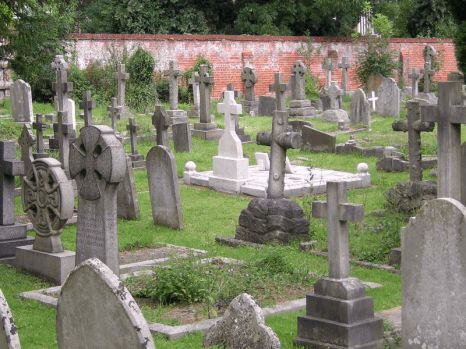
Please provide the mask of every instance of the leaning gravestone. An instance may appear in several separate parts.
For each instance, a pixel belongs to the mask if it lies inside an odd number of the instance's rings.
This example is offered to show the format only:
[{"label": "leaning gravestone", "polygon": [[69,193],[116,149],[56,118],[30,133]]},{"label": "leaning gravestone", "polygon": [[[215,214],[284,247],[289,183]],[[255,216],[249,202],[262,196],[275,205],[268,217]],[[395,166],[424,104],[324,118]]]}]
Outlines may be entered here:
[{"label": "leaning gravestone", "polygon": [[114,273],[119,274],[118,246],[117,225],[117,192],[119,183],[123,181],[126,171],[125,153],[122,145],[115,135],[113,129],[104,125],[91,126],[88,119],[85,127],[81,129],[79,138],[72,144],[70,152],[70,177],[76,180],[79,195],[76,246],[76,265],[89,258],[96,257],[100,259],[112,269]]},{"label": "leaning gravestone", "polygon": [[376,112],[382,116],[392,116],[399,117],[400,113],[400,90],[397,85],[396,81],[392,78],[385,78],[377,90],[378,99],[376,103]]},{"label": "leaning gravestone", "polygon": [[155,349],[155,344],[146,321],[139,307],[130,293],[119,278],[104,264],[96,258],[92,258],[85,261],[74,269],[69,276],[61,289],[58,301],[56,321],[57,325],[57,340],[59,349],[79,349],[84,348],[117,349],[135,348],[144,349]]},{"label": "leaning gravestone", "polygon": [[123,180],[120,184],[118,188],[117,199],[117,217],[129,220],[138,220],[140,217],[140,210],[138,198],[136,188],[135,180],[133,168],[133,162],[130,157],[131,156],[126,156],[126,174]]},{"label": "leaning gravestone", "polygon": [[464,271],[466,266],[465,253],[466,247],[465,232],[466,208],[456,200],[448,198],[441,198],[427,202],[415,218],[412,218],[402,234],[402,262],[401,266],[402,280],[402,348],[422,349],[427,348],[464,348],[465,344],[464,331],[466,327],[466,301],[466,275]]},{"label": "leaning gravestone", "polygon": [[274,97],[268,96],[260,96],[259,99],[258,115],[263,116],[272,116],[275,109],[276,102]]},{"label": "leaning gravestone", "polygon": [[258,103],[255,96],[254,87],[257,81],[257,76],[254,68],[246,66],[243,70],[241,74],[241,78],[244,84],[245,90],[245,98],[242,102],[243,108],[245,113],[249,114],[258,115]]},{"label": "leaning gravestone", "polygon": [[207,330],[203,343],[204,347],[210,347],[216,345],[221,345],[228,349],[279,349],[281,346],[278,338],[271,328],[266,325],[261,309],[249,294],[243,293],[233,299],[221,319]]},{"label": "leaning gravestone", "polygon": [[154,223],[167,226],[176,229],[183,229],[183,224],[182,210],[181,206],[179,187],[176,168],[176,163],[174,158],[168,147],[157,145],[150,150],[147,156],[147,169],[152,210],[152,214]]},{"label": "leaning gravestone", "polygon": [[351,124],[364,124],[370,128],[371,122],[370,108],[369,101],[367,100],[365,92],[361,89],[357,89],[351,96],[351,101],[350,114],[349,116]]},{"label": "leaning gravestone", "polygon": [[17,328],[14,321],[11,311],[4,295],[0,288],[0,348],[5,349],[20,349],[21,347]]},{"label": "leaning gravestone", "polygon": [[332,135],[309,126],[303,126],[302,131],[302,143],[301,150],[320,152],[335,152],[336,144],[336,136]]},{"label": "leaning gravestone", "polygon": [[23,80],[19,79],[14,82],[10,87],[11,106],[12,112],[12,118],[17,122],[24,122],[31,123],[33,119],[33,115],[32,98],[31,89],[30,85]]}]

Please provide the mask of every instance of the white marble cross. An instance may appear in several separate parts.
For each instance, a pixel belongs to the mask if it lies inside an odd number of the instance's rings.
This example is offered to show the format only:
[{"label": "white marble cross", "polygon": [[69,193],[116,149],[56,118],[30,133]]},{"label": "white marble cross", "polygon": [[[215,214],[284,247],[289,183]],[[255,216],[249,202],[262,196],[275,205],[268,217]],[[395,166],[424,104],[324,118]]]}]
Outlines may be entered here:
[{"label": "white marble cross", "polygon": [[223,102],[217,105],[217,112],[224,114],[225,131],[219,141],[219,156],[238,158],[243,158],[243,154],[241,142],[235,131],[235,120],[238,115],[242,113],[242,105],[236,103],[233,91],[224,91],[224,98]]},{"label": "white marble cross", "polygon": [[371,93],[371,98],[368,98],[368,101],[371,102],[372,106],[372,110],[375,111],[376,105],[375,103],[378,99],[379,98],[375,96],[375,92],[373,90]]}]

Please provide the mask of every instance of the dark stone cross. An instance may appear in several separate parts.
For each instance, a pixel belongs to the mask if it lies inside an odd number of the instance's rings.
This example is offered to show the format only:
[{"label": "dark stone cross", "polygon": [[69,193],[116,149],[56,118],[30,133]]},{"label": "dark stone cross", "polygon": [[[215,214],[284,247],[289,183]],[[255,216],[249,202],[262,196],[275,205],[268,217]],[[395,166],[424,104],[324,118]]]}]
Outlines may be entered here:
[{"label": "dark stone cross", "polygon": [[24,163],[25,173],[28,173],[32,166],[32,161],[34,160],[33,155],[32,148],[35,142],[35,139],[31,131],[31,127],[27,122],[23,126],[22,131],[18,139],[18,143],[21,149],[21,159]]},{"label": "dark stone cross", "polygon": [[161,145],[164,146],[169,147],[168,130],[170,123],[170,118],[163,107],[163,106],[159,105],[155,105],[155,111],[152,118],[152,123],[156,129],[157,133],[156,139],[157,145]]},{"label": "dark stone cross", "polygon": [[328,88],[330,86],[332,78],[332,72],[334,68],[332,60],[330,57],[326,57],[322,65],[323,70],[326,72],[326,86],[324,86]]},{"label": "dark stone cross", "polygon": [[117,90],[118,88],[117,97],[117,106],[121,107],[125,105],[125,86],[126,82],[129,78],[129,74],[125,70],[125,65],[123,64],[118,64],[117,71],[115,74],[115,78],[117,79]]},{"label": "dark stone cross", "polygon": [[48,126],[44,121],[43,115],[41,114],[37,114],[36,117],[36,122],[33,123],[33,127],[36,131],[36,147],[37,153],[33,155],[35,159],[44,158],[49,157],[49,156],[45,151],[43,136],[43,132]]},{"label": "dark stone cross", "polygon": [[[67,71],[68,69],[68,65],[64,59],[63,55],[57,55],[51,65],[51,66],[56,72],[56,82],[54,82],[52,87],[56,92],[57,99],[58,105],[58,111],[64,111],[64,107],[67,96],[68,93],[73,91],[73,83],[68,81]],[[69,122],[69,119],[65,119],[66,122]]]},{"label": "dark stone cross", "polygon": [[204,65],[200,65],[200,123],[212,123],[210,105],[211,86],[215,80],[209,74],[207,65],[202,64]]},{"label": "dark stone cross", "polygon": [[412,72],[407,76],[410,78],[412,82],[412,97],[415,98],[418,94],[418,83],[420,76],[417,71],[416,68],[412,68]]},{"label": "dark stone cross", "polygon": [[178,109],[178,78],[181,74],[181,72],[177,67],[176,61],[170,60],[169,63],[169,69],[163,73],[169,78],[169,100],[170,110],[174,110]]},{"label": "dark stone cross", "polygon": [[116,134],[117,130],[117,120],[120,119],[122,107],[121,105],[118,105],[117,98],[113,97],[111,103],[111,105],[107,107],[107,111],[109,112],[109,116],[111,119],[111,125]]},{"label": "dark stone cross", "polygon": [[256,141],[258,145],[266,145],[271,147],[269,176],[267,194],[268,198],[278,199],[284,197],[284,186],[286,151],[291,148],[296,149],[300,148],[302,144],[302,136],[297,132],[290,132],[288,129],[288,111],[279,109],[284,108],[286,84],[282,83],[280,73],[275,73],[275,83],[268,88],[276,92],[277,109],[274,111],[273,120],[272,133],[268,132],[262,132],[257,134]]},{"label": "dark stone cross", "polygon": [[347,84],[348,78],[347,79],[348,70],[350,67],[350,65],[348,61],[348,57],[344,56],[342,59],[341,63],[338,64],[338,67],[342,69],[342,85],[343,95],[347,95],[346,94],[348,88]]},{"label": "dark stone cross", "polygon": [[409,163],[410,181],[415,182],[422,181],[422,163],[421,140],[421,132],[432,132],[435,126],[434,122],[421,122],[420,105],[419,101],[411,100],[407,102],[407,120],[403,121],[402,120],[396,121],[392,124],[392,130],[397,131],[408,132]]},{"label": "dark stone cross", "polygon": [[423,74],[424,82],[424,93],[429,93],[430,91],[431,79],[436,71],[431,68],[431,63],[430,61],[426,61],[424,65],[424,68],[422,72]]},{"label": "dark stone cross", "polygon": [[292,69],[292,77],[293,81],[292,94],[292,100],[305,100],[305,76],[307,69],[303,62],[299,60],[293,64]]},{"label": "dark stone cross", "polygon": [[137,147],[137,132],[139,129],[139,127],[136,122],[134,117],[130,117],[128,121],[128,125],[126,125],[126,129],[128,130],[130,134],[131,150],[132,155],[139,155]]},{"label": "dark stone cross", "polygon": [[85,127],[90,126],[91,126],[93,122],[92,119],[92,110],[96,108],[96,103],[95,101],[91,99],[91,93],[90,91],[86,91],[83,96],[83,99],[80,105],[81,109],[83,109],[84,113],[83,115],[84,119]]},{"label": "dark stone cross", "polygon": [[256,84],[257,80],[256,72],[255,72],[254,68],[250,67],[245,67],[242,72],[241,74],[241,78],[244,84],[245,88],[245,99],[248,101],[255,101],[255,97],[254,86]]}]

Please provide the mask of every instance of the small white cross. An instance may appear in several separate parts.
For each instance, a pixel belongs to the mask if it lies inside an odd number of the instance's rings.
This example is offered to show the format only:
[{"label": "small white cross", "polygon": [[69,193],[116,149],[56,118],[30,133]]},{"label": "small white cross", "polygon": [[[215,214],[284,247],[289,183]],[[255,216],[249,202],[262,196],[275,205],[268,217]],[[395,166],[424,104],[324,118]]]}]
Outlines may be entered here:
[{"label": "small white cross", "polygon": [[371,98],[368,99],[368,102],[369,100],[372,104],[372,108],[374,112],[376,107],[375,103],[378,99],[379,98],[375,96],[375,92],[373,90],[371,93]]},{"label": "small white cross", "polygon": [[232,118],[231,115],[238,115],[242,113],[242,104],[237,104],[234,98],[234,91],[224,91],[224,98],[223,103],[219,103],[217,106],[217,111],[225,115],[225,129],[228,131],[232,130],[234,133],[235,127],[235,118]]}]

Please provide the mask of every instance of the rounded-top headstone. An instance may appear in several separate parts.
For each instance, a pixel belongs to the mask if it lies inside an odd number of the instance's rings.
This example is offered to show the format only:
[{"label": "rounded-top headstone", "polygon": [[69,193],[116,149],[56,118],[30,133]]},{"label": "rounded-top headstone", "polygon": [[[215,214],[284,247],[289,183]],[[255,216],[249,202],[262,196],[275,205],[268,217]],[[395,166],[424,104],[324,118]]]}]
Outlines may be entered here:
[{"label": "rounded-top headstone", "polygon": [[0,348],[5,349],[19,349],[21,348],[18,334],[16,326],[11,312],[7,302],[1,290],[0,291]]},{"label": "rounded-top headstone", "polygon": [[155,345],[146,321],[137,303],[118,277],[104,264],[96,258],[87,260],[79,265],[71,272],[61,290],[57,308],[57,335],[58,347],[62,349],[94,348],[103,349],[125,349],[130,348],[155,349]]}]

